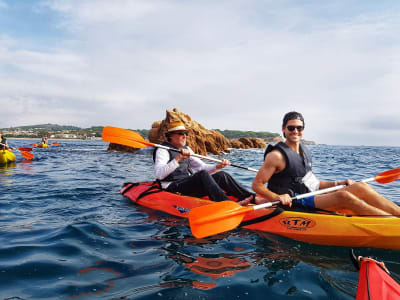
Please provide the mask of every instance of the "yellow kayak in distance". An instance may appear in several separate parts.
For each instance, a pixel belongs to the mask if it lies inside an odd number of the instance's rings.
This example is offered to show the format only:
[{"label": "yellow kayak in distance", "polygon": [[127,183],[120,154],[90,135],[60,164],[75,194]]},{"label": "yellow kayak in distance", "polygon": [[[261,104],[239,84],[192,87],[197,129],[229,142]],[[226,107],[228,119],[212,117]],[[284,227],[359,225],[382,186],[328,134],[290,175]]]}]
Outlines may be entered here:
[{"label": "yellow kayak in distance", "polygon": [[0,150],[0,165],[4,165],[15,161],[16,159],[16,155],[10,151],[8,150]]},{"label": "yellow kayak in distance", "polygon": [[47,144],[38,144],[37,147],[40,148],[49,148],[49,145]]}]

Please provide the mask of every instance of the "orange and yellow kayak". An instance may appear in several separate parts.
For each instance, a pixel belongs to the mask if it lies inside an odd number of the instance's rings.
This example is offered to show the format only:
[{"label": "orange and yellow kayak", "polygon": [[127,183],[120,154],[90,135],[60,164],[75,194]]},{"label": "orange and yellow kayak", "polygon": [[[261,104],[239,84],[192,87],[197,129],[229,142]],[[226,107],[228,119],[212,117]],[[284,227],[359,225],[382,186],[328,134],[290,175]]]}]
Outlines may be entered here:
[{"label": "orange and yellow kayak", "polygon": [[[254,210],[246,214],[240,226],[245,228],[262,232],[277,234],[291,239],[314,244],[353,247],[368,247],[392,249],[400,250],[400,218],[391,217],[347,216],[332,214],[309,212],[290,211],[279,208],[265,208]],[[121,190],[121,194],[128,198],[136,204],[167,213],[179,217],[188,218],[189,211],[193,208],[214,203],[210,200],[180,195],[168,192],[159,188],[157,183],[149,182],[142,182],[138,183],[127,183]]]}]

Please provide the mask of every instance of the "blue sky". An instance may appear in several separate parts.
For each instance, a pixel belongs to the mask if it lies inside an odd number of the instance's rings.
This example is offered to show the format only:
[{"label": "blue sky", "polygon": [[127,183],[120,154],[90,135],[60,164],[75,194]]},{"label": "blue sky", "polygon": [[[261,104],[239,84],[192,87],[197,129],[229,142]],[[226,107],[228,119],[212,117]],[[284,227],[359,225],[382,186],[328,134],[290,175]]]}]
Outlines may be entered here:
[{"label": "blue sky", "polygon": [[266,131],[280,132],[282,116],[290,110],[301,111],[306,119],[305,138],[321,143],[347,145],[400,145],[399,97],[400,93],[400,1],[291,1],[231,0],[227,1],[161,0],[79,0],[12,1],[0,0],[0,100],[2,104],[0,127],[49,123],[82,126],[108,125],[129,128],[150,128],[153,121],[164,119],[166,109],[177,108],[208,128]]}]

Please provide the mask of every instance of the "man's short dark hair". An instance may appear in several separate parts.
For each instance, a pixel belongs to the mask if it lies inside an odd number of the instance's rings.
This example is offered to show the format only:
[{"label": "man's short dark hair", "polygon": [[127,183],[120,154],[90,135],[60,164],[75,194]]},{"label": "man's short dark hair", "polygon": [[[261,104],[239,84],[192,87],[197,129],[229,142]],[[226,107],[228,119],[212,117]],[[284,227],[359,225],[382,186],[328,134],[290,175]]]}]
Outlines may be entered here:
[{"label": "man's short dark hair", "polygon": [[282,125],[283,127],[286,126],[287,122],[290,120],[301,120],[303,122],[303,126],[305,126],[304,118],[303,118],[302,114],[295,111],[291,111],[291,112],[286,113],[283,119],[283,123]]}]

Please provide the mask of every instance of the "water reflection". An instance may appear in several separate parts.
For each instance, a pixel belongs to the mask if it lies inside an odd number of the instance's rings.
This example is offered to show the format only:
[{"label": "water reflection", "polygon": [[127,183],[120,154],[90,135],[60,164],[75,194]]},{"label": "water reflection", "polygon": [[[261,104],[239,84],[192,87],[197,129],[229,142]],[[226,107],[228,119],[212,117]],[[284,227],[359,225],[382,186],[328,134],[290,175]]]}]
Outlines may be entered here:
[{"label": "water reflection", "polygon": [[210,277],[214,279],[221,277],[226,277],[233,276],[235,273],[247,270],[251,266],[249,261],[241,257],[233,257],[229,255],[225,254],[221,254],[217,257],[203,257],[199,256],[191,263],[186,264],[186,267],[190,269],[193,273],[205,275]]},{"label": "water reflection", "polygon": [[16,163],[14,162],[9,162],[11,163],[4,164],[0,164],[0,182],[6,186],[10,186],[12,185],[11,176],[14,175],[15,171]]}]

